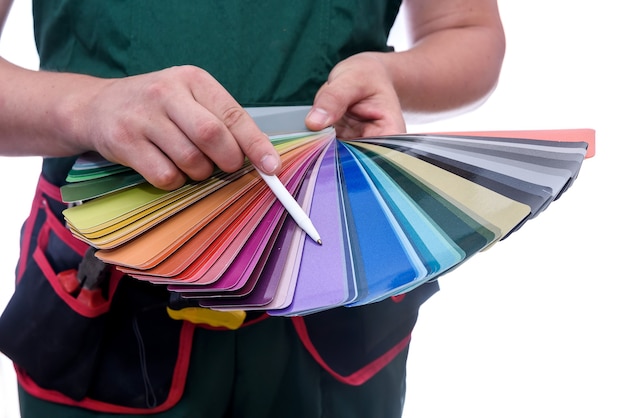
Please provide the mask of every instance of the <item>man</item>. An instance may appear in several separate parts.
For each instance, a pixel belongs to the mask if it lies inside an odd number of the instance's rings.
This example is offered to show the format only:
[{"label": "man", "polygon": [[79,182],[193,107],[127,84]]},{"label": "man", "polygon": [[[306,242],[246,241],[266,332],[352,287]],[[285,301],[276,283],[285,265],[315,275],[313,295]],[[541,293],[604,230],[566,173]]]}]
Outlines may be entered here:
[{"label": "man", "polygon": [[[405,129],[403,113],[442,113],[469,107],[485,99],[496,85],[504,52],[504,36],[495,0],[413,0],[405,2],[413,45],[408,51],[395,52],[385,44],[400,3],[379,1],[241,2],[96,2],[34,0],[35,37],[43,70],[31,72],[0,59],[0,152],[4,155],[44,155],[42,179],[23,238],[16,293],[2,318],[25,332],[1,345],[17,363],[23,416],[92,416],[91,410],[122,414],[155,413],[159,416],[285,416],[392,417],[401,415],[408,336],[416,318],[418,306],[437,289],[434,283],[412,292],[402,301],[389,300],[361,308],[332,310],[303,319],[252,317],[236,332],[197,326],[168,319],[161,303],[167,304],[167,292],[123,277],[110,297],[110,312],[84,312],[40,283],[55,287],[57,273],[78,263],[84,251],[59,229],[62,205],[54,198],[77,154],[95,150],[109,160],[132,167],[156,187],[172,190],[191,180],[205,180],[216,167],[228,172],[239,169],[245,158],[270,175],[281,171],[279,155],[241,106],[313,105],[305,124],[314,131],[334,124],[340,138],[402,133]],[[50,302],[51,312],[70,320],[58,321],[53,314],[38,317],[32,308],[20,311],[31,300]],[[44,242],[45,262],[33,256],[33,248]],[[0,0],[1,23],[12,2]],[[359,330],[341,341],[343,327]],[[67,343],[73,338],[84,338],[83,348]],[[379,339],[385,343],[369,351],[368,343]],[[54,351],[50,339],[69,349]],[[68,364],[52,372],[46,363],[63,364]],[[41,230],[59,234],[43,240]]]}]

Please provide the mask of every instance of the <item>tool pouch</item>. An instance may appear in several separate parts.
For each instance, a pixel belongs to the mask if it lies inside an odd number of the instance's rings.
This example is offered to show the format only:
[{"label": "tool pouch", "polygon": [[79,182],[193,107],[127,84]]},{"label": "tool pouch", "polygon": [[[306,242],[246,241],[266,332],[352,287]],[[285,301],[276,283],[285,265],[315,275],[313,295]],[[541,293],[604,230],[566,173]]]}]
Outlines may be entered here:
[{"label": "tool pouch", "polygon": [[90,308],[81,304],[60,285],[59,273],[76,268],[88,248],[86,244],[74,239],[55,214],[61,210],[60,203],[46,192],[46,186],[40,182],[33,204],[32,211],[22,230],[21,255],[18,265],[15,291],[0,319],[0,350],[13,360],[17,366],[44,388],[54,388],[74,399],[84,397],[96,361],[98,349],[104,327],[104,313],[108,310],[109,302]]},{"label": "tool pouch", "polygon": [[[89,247],[74,237],[64,224],[62,214],[66,206],[61,200],[59,189],[42,178],[39,182],[31,213],[22,230],[21,253],[17,269],[15,291],[0,319],[0,350],[15,363],[19,384],[28,392],[40,398],[107,412],[129,413],[156,412],[172,406],[181,397],[183,385],[176,383],[176,379],[185,377],[193,330],[189,324],[169,319],[165,308],[169,299],[166,289],[123,277],[113,269],[97,304],[86,304],[68,290],[64,282],[72,271],[77,269]],[[145,361],[156,353],[162,361]]]}]

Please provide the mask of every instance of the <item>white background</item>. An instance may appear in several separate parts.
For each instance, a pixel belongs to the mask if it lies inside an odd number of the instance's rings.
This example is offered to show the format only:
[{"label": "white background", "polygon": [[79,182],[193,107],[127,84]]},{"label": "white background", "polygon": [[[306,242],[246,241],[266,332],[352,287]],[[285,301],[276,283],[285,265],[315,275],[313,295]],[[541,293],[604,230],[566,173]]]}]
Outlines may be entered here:
[{"label": "white background", "polygon": [[[622,262],[625,231],[622,206],[618,202],[624,190],[621,166],[625,153],[623,121],[625,88],[624,42],[626,37],[620,3],[612,0],[504,0],[499,2],[507,36],[507,54],[499,87],[486,104],[476,111],[445,121],[409,127],[411,131],[513,129],[593,128],[597,131],[597,156],[585,162],[576,184],[544,213],[507,239],[441,279],[442,290],[423,307],[412,341],[405,416],[422,418],[449,417],[509,418],[514,417],[626,417],[626,341],[624,334],[626,284]],[[0,310],[11,294],[19,227],[27,213],[40,162],[37,158],[0,158],[0,176],[3,188],[0,223]],[[33,69],[38,66],[31,33],[30,1],[17,0],[0,43],[0,53],[14,62]],[[17,417],[16,388],[11,364],[0,356],[0,417]],[[391,37],[396,47],[402,48],[404,40],[400,23]]]}]

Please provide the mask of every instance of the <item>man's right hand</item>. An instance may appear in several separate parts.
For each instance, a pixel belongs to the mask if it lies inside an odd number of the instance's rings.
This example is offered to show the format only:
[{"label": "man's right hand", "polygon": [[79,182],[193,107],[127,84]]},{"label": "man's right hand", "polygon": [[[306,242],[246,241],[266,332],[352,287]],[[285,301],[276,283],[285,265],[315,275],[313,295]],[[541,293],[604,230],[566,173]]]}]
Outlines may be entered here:
[{"label": "man's right hand", "polygon": [[86,147],[97,151],[108,160],[132,167],[155,186],[164,189],[173,189],[184,184],[187,179],[203,180],[210,176],[216,166],[227,172],[235,171],[243,166],[245,156],[257,167],[269,174],[274,174],[280,167],[279,156],[265,134],[257,126],[247,113],[212,76],[200,68],[189,66],[183,66],[126,78],[106,80],[94,93],[82,109],[75,109],[83,138],[88,143]]}]

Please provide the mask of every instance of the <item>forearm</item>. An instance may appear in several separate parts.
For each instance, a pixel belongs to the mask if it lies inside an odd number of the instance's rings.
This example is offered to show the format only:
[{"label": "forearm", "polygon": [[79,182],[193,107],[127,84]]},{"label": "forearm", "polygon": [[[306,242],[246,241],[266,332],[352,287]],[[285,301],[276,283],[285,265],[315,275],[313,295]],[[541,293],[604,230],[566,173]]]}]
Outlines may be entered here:
[{"label": "forearm", "polygon": [[90,93],[100,84],[107,81],[76,74],[62,74],[27,70],[14,65],[0,57],[0,143],[0,155],[28,155],[61,156],[74,155],[90,148],[80,140],[86,137],[82,129],[79,110],[83,108]]},{"label": "forearm", "polygon": [[[497,83],[505,50],[505,40],[496,5],[484,5],[490,1],[478,0],[472,9],[471,2],[462,3],[444,13],[432,6],[411,3],[407,6],[409,19],[414,19],[413,30],[409,35],[414,43],[413,47],[407,51],[379,55],[389,72],[404,111],[420,113],[438,113],[467,107],[480,102],[492,91]],[[446,1],[438,0],[440,6]]]},{"label": "forearm", "polygon": [[[499,76],[504,46],[492,38],[488,30],[481,28],[466,28],[457,30],[467,32],[462,36],[455,35],[453,30],[435,34],[428,40],[408,51],[383,55],[382,59],[390,72],[396,90],[404,110],[417,113],[432,113],[443,112],[470,106],[484,99],[494,89]],[[445,44],[454,44],[454,48],[445,48]]]},{"label": "forearm", "polygon": [[189,179],[204,180],[212,174],[216,166],[227,172],[232,172],[241,168],[246,158],[267,174],[275,174],[281,168],[280,158],[272,144],[247,113],[213,77],[202,69],[191,66],[173,67],[151,73],[115,79],[104,79],[78,74],[29,71],[15,66],[5,61],[0,62],[0,154],[59,156],[73,155],[90,150],[95,150],[108,160],[134,168],[155,186],[165,189],[180,187]]}]

